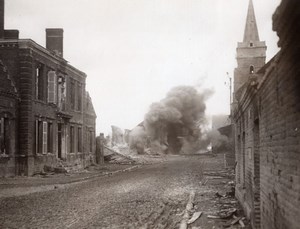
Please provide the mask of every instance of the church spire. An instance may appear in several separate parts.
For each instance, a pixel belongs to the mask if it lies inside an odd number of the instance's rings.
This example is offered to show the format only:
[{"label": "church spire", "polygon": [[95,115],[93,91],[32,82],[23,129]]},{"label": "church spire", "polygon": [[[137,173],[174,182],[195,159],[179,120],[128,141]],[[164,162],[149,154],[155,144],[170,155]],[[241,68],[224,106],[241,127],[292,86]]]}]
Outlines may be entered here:
[{"label": "church spire", "polygon": [[258,41],[259,41],[259,37],[258,30],[257,26],[256,21],[253,4],[252,0],[249,0],[248,12],[247,16],[245,29],[243,42]]}]

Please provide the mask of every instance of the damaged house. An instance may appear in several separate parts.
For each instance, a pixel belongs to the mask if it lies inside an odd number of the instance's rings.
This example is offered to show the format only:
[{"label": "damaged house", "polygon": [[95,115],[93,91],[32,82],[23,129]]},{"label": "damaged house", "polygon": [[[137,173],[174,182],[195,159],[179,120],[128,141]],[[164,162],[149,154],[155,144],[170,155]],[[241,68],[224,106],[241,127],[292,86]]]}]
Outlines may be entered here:
[{"label": "damaged house", "polygon": [[29,175],[42,171],[45,166],[52,167],[64,163],[70,166],[74,165],[84,167],[95,161],[95,123],[96,115],[90,97],[85,89],[86,74],[72,66],[63,58],[63,29],[46,29],[46,49],[30,39],[19,39],[18,30],[4,30],[4,0],[0,0],[0,76],[1,80],[0,91],[0,176]]},{"label": "damaged house", "polygon": [[232,114],[235,130],[235,148],[237,164],[236,169],[236,196],[247,214],[253,228],[275,229],[284,228],[294,229],[299,228],[300,204],[300,23],[300,2],[295,0],[283,0],[273,16],[273,30],[277,32],[279,39],[278,45],[281,50],[265,65],[266,49],[265,43],[259,39],[252,1],[250,0],[243,43],[238,43],[237,54],[238,66],[235,70],[234,87],[234,101],[232,105]]}]

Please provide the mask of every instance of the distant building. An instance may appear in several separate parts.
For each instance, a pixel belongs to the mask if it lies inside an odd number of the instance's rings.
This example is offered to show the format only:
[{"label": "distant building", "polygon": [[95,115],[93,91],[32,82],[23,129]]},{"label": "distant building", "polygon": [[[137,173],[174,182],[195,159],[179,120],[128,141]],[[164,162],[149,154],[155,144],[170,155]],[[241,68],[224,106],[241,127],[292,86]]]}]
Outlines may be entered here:
[{"label": "distant building", "polygon": [[212,129],[215,130],[219,129],[220,128],[231,124],[231,121],[229,115],[213,115],[212,118]]},{"label": "distant building", "polygon": [[46,29],[46,49],[29,39],[19,39],[17,30],[4,30],[4,0],[0,0],[0,110],[0,176],[9,176],[21,174],[30,175],[42,171],[45,165],[50,166],[56,166],[62,162],[70,165],[79,164],[84,167],[92,163],[95,159],[95,121],[96,115],[90,98],[85,89],[86,74],[70,65],[63,57],[63,29]]},{"label": "distant building", "polygon": [[238,66],[235,71],[234,103],[232,105],[232,114],[235,130],[235,147],[237,164],[236,169],[236,196],[245,210],[253,228],[261,228],[265,229],[282,228],[297,229],[300,224],[300,162],[300,79],[299,75],[300,69],[300,2],[295,0],[283,0],[273,16],[273,28],[277,33],[280,39],[278,43],[281,49],[274,58],[265,65],[265,43],[259,40],[252,1],[250,0],[244,38],[243,42],[238,44],[237,55]]},{"label": "distant building", "polygon": [[226,167],[233,167],[235,164],[234,140],[233,133],[233,125],[231,124],[231,120],[229,115],[213,115],[212,118],[212,138],[211,147],[212,153],[220,153],[224,154],[224,163]]}]

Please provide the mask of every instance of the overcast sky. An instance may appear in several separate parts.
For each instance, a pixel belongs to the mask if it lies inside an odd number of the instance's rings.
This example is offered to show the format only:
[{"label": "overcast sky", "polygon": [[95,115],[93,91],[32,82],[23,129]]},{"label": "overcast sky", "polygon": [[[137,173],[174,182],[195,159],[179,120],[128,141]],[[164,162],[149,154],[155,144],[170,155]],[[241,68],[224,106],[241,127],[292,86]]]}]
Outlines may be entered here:
[{"label": "overcast sky", "polygon": [[[97,115],[97,134],[102,131],[107,135],[110,131],[110,125],[115,125],[125,128],[131,129],[141,122],[151,103],[162,99],[172,87],[182,85],[191,85],[200,88],[210,88],[216,91],[208,102],[207,114],[229,113],[229,87],[224,84],[227,80],[226,71],[232,77],[236,62],[235,58],[237,42],[242,41],[248,4],[248,0],[10,0],[6,0],[6,12],[5,25],[6,29],[20,29],[20,38],[30,38],[45,47],[45,28],[64,28],[64,58],[74,66],[87,74],[87,89],[90,93]],[[259,32],[260,39],[266,41],[268,47],[267,54],[267,60],[271,59],[277,51],[277,36],[272,30],[272,15],[281,0],[253,0]]]}]

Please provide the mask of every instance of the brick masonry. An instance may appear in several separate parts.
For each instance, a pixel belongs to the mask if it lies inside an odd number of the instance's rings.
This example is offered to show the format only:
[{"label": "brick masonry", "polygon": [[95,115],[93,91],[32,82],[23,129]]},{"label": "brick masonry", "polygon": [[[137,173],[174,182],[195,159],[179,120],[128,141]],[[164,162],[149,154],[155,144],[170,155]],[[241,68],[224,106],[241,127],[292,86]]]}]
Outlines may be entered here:
[{"label": "brick masonry", "polygon": [[237,103],[233,108],[233,118],[235,126],[236,152],[237,163],[236,174],[236,190],[237,196],[247,213],[253,228],[276,229],[299,229],[300,221],[300,107],[300,27],[299,23],[300,17],[300,2],[295,0],[283,0],[273,16],[273,28],[280,38],[278,43],[281,49],[279,53],[268,63],[253,75],[249,76],[248,80],[236,94]]},{"label": "brick masonry", "polygon": [[[61,36],[59,40],[50,39],[47,43],[51,49],[47,49],[28,39],[18,39],[18,31],[13,32],[9,37],[5,36],[0,37],[0,110],[1,128],[0,177],[19,175],[31,175],[43,171],[45,167],[68,166],[85,167],[95,162],[95,134],[96,116],[91,99],[85,88],[86,74],[72,66],[63,58],[62,29],[51,29],[51,31],[60,31]],[[0,15],[4,18],[4,0],[0,0]],[[8,34],[9,30],[4,30],[4,20],[0,20],[3,35]],[[50,84],[49,71],[55,75],[53,84]],[[49,101],[51,85],[53,97]],[[38,124],[43,124],[41,130]]]}]

